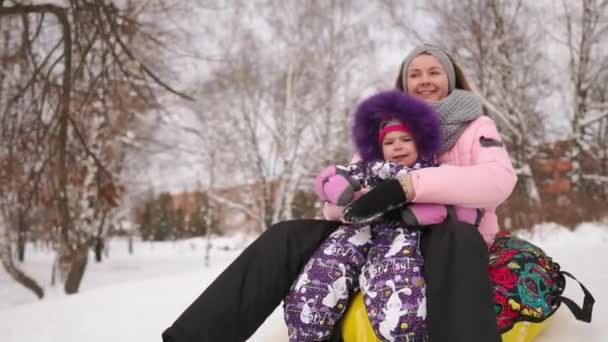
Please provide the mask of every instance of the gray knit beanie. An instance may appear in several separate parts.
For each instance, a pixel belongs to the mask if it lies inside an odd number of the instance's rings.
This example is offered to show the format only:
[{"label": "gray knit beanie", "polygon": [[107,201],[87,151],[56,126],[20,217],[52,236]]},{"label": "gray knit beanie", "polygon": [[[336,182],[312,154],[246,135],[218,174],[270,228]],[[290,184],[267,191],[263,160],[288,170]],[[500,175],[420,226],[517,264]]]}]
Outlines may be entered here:
[{"label": "gray knit beanie", "polygon": [[454,66],[449,56],[445,51],[438,47],[430,44],[422,44],[413,49],[405,59],[402,65],[402,76],[403,88],[407,93],[407,71],[409,65],[414,58],[424,53],[427,53],[437,58],[447,75],[448,81],[448,93],[450,93],[454,90],[456,81]]}]

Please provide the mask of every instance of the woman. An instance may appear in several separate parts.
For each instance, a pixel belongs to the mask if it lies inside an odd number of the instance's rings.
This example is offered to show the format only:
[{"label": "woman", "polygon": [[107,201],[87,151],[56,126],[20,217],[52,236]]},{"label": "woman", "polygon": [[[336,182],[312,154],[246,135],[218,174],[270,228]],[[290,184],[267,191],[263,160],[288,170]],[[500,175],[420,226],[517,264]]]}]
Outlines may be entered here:
[{"label": "woman", "polygon": [[[438,225],[423,234],[423,249],[425,261],[425,279],[427,283],[427,319],[430,341],[499,341],[487,272],[487,250],[483,241],[490,245],[498,229],[495,208],[509,196],[515,185],[516,178],[509,156],[491,119],[483,114],[480,100],[472,94],[463,73],[446,52],[435,46],[423,45],[413,50],[405,59],[397,78],[397,88],[411,95],[428,101],[441,115],[442,144],[439,160],[442,166],[414,171],[411,175],[381,184],[355,201],[343,211],[346,221],[363,221],[375,218],[391,208],[407,202],[452,204],[486,209],[477,231],[472,225],[460,224],[452,220],[449,225]],[[244,251],[163,334],[164,341],[243,341],[250,337],[286,295],[304,265],[321,242],[341,224],[335,221],[299,220],[278,223],[272,226]],[[327,206],[324,212],[329,219],[336,219],[342,216],[342,208]]]},{"label": "woman", "polygon": [[[291,341],[323,340],[331,337],[336,323],[344,313],[356,290],[361,289],[364,299],[365,311],[362,316],[367,316],[376,335],[387,340],[404,341],[425,340],[427,334],[426,323],[426,286],[423,273],[423,258],[419,245],[423,226],[446,222],[447,210],[445,205],[415,203],[390,212],[370,222],[359,224],[343,224],[321,245],[310,259],[284,301],[285,320]],[[378,93],[361,102],[354,115],[353,135],[360,160],[345,166],[328,166],[315,178],[315,191],[325,203],[348,204],[362,187],[369,189],[386,181],[420,168],[437,166],[436,157],[441,140],[439,115],[422,101],[397,90]],[[458,207],[457,213],[459,220],[475,224],[481,216],[482,210]]]}]

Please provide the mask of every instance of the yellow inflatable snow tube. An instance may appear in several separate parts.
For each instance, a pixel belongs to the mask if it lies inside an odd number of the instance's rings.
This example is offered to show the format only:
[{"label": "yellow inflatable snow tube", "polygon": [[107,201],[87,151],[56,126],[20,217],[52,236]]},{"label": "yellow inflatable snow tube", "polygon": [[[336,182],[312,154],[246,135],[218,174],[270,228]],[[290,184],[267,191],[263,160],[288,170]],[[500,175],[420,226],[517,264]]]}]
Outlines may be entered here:
[{"label": "yellow inflatable snow tube", "polygon": [[[380,341],[374,333],[365,308],[361,292],[359,290],[356,294],[346,312],[343,320],[341,329],[344,342],[367,342]],[[502,334],[502,342],[532,342],[535,337],[546,327],[547,320],[540,323],[524,322],[519,322],[514,325],[512,329]]]}]

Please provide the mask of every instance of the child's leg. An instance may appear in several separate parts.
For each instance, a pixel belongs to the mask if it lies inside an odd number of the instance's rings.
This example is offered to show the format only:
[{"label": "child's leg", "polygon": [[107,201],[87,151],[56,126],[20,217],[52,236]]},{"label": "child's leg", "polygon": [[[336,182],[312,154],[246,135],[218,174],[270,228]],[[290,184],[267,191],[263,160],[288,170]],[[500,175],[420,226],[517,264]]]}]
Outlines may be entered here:
[{"label": "child's leg", "polygon": [[360,280],[364,295],[364,300],[370,321],[378,337],[388,341],[426,341],[426,328],[425,324],[426,310],[425,284],[422,274],[423,261],[418,247],[419,233],[410,231],[386,224],[379,224],[374,227],[374,241],[365,264],[362,269]]},{"label": "child's leg", "polygon": [[358,287],[357,277],[364,262],[371,242],[370,226],[352,225],[344,225],[329,236],[321,245],[313,255],[296,281],[285,299],[285,321],[288,328],[290,341],[316,341],[328,339],[336,322],[344,312],[353,293]]}]

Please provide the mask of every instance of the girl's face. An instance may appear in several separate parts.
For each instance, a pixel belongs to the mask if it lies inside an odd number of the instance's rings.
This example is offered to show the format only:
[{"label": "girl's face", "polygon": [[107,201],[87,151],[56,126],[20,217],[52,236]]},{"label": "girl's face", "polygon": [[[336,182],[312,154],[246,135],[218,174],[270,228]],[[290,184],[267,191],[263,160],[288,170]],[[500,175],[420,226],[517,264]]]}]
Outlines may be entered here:
[{"label": "girl's face", "polygon": [[418,151],[413,137],[408,133],[401,131],[394,131],[386,134],[382,141],[382,149],[384,160],[392,161],[402,165],[410,167],[414,165],[418,158]]},{"label": "girl's face", "polygon": [[428,101],[439,101],[448,95],[448,78],[444,69],[438,59],[431,55],[427,54],[421,54],[413,59],[407,67],[407,91],[409,95]]}]

